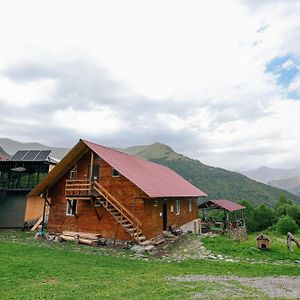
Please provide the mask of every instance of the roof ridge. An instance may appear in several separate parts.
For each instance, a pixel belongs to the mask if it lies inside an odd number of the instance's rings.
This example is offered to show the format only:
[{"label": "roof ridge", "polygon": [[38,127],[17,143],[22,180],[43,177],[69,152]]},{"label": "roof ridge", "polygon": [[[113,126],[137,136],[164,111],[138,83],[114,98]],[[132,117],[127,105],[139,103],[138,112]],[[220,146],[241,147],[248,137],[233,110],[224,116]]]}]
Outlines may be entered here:
[{"label": "roof ridge", "polygon": [[99,146],[106,149],[117,152],[142,161],[150,164],[154,164],[154,165],[168,169],[176,173],[175,171],[174,171],[170,168],[166,166],[159,164],[155,162],[150,161],[139,157],[131,154],[129,154],[120,150],[112,148],[113,147],[104,146],[90,141],[82,139],[80,139],[80,141],[90,143],[94,145]]}]

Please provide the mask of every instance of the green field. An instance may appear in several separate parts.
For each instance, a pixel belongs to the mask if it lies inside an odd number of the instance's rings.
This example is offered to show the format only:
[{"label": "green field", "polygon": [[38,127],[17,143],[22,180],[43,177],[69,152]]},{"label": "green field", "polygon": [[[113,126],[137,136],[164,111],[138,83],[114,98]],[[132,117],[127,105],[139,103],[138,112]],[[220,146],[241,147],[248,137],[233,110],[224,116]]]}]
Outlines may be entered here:
[{"label": "green field", "polygon": [[[222,293],[223,284],[213,284],[205,281],[197,282],[185,282],[175,281],[171,277],[190,274],[221,275],[232,275],[245,277],[286,275],[287,276],[300,276],[300,267],[296,264],[249,263],[244,261],[236,262],[227,262],[216,260],[186,260],[182,262],[163,262],[149,255],[147,260],[132,256],[130,250],[110,250],[69,243],[52,243],[45,241],[35,241],[31,233],[0,232],[0,299],[185,299],[192,298],[196,295],[212,295],[209,293],[218,291]],[[259,296],[257,291],[234,283],[241,298],[248,299]],[[203,299],[218,299],[214,296]],[[260,294],[262,299],[269,298]],[[291,262],[295,258],[291,256]],[[209,248],[213,247],[211,242]]]},{"label": "green field", "polygon": [[[234,257],[238,257],[244,259],[253,259],[267,261],[277,262],[282,261],[289,262],[300,261],[300,250],[295,243],[292,243],[294,252],[290,252],[287,247],[286,236],[275,235],[273,232],[267,235],[271,240],[270,244],[271,246],[270,250],[266,251],[262,251],[256,248],[256,240],[257,234],[252,234],[248,235],[248,240],[244,241],[234,241],[227,237],[219,235],[219,236],[210,237],[208,236],[202,239],[205,247],[210,250],[217,254],[225,255],[229,255]],[[295,235],[295,236],[300,242],[300,235]]]}]

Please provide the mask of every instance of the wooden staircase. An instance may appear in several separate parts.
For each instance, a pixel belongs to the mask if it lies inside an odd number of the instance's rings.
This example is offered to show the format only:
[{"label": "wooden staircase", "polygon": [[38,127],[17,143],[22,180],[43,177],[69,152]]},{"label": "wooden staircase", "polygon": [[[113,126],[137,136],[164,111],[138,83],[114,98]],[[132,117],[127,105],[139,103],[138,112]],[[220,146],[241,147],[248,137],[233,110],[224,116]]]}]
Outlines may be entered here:
[{"label": "wooden staircase", "polygon": [[67,180],[66,182],[65,195],[67,200],[76,199],[86,199],[86,200],[94,198],[98,199],[103,206],[112,216],[129,234],[138,244],[144,246],[149,245],[142,233],[142,224],[140,220],[132,214],[133,213],[129,210],[95,180],[80,180],[76,179],[74,180]]},{"label": "wooden staircase", "polygon": [[137,218],[123,205],[112,195],[105,189],[101,186],[99,184],[97,181],[92,181],[92,191],[97,193],[97,196],[100,196],[100,201],[103,206],[114,218],[130,235],[138,244],[143,245],[147,245],[146,238],[142,234],[142,225],[141,221]]}]

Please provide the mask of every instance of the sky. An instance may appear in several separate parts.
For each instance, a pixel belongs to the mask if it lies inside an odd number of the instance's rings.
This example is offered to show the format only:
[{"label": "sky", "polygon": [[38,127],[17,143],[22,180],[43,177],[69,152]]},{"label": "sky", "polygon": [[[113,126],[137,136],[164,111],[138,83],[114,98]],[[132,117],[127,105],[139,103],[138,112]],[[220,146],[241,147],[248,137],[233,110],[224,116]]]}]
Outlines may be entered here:
[{"label": "sky", "polygon": [[71,147],[81,138],[112,147],[126,147],[160,142],[169,145],[178,152],[207,164],[234,170],[246,170],[264,166],[291,168],[300,164],[300,1],[258,0],[141,0],[81,1],[71,0],[31,1],[0,1],[0,136],[26,142],[33,141],[60,147]]}]

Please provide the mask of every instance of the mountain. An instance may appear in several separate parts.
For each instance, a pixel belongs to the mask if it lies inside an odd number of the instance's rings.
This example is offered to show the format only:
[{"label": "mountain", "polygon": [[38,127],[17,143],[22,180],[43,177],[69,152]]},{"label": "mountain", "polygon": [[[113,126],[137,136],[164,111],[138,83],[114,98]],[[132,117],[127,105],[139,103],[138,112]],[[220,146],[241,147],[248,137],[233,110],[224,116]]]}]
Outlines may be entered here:
[{"label": "mountain", "polygon": [[252,179],[263,183],[267,183],[274,180],[278,180],[295,176],[300,175],[300,167],[295,168],[291,169],[279,169],[271,168],[264,166],[260,167],[260,168],[248,171],[240,171],[240,173]]},{"label": "mountain", "polygon": [[269,184],[272,186],[284,189],[296,195],[299,195],[300,197],[300,176],[294,176],[294,177],[277,180],[270,181]]},{"label": "mountain", "polygon": [[51,157],[55,158],[60,159],[70,150],[66,148],[59,148],[47,146],[44,145],[39,143],[33,143],[35,142],[29,143],[24,143],[13,140],[6,138],[0,138],[0,147],[2,147],[9,155],[13,155],[14,154],[19,150],[51,150]]},{"label": "mountain", "polygon": [[[192,159],[176,152],[169,146],[159,143],[155,143],[151,145],[134,146],[124,149],[118,149],[130,154],[164,165],[172,169],[196,186],[208,194],[207,199],[226,198],[235,201],[245,199],[256,205],[263,203],[273,206],[281,194],[285,194],[287,198],[300,203],[300,198],[284,190],[269,186],[265,184],[254,181],[245,176],[238,173],[219,168],[208,166],[202,163],[198,160]],[[23,143],[5,138],[0,138],[0,145],[7,153],[12,154],[21,149],[29,150],[33,149],[52,150],[52,157],[61,159],[69,149],[63,148],[58,148],[47,146],[37,143]]]},{"label": "mountain", "polygon": [[300,203],[300,198],[286,191],[252,180],[245,176],[238,173],[219,168],[208,166],[197,160],[192,159],[175,152],[171,147],[160,143],[156,143],[148,146],[138,146],[122,149],[125,152],[169,167],[175,171],[196,186],[208,194],[207,200],[208,199],[226,198],[235,201],[243,199],[249,200],[253,204],[258,205],[263,203],[272,206],[274,206],[280,195],[283,194],[288,198],[296,202]]}]

